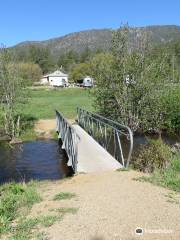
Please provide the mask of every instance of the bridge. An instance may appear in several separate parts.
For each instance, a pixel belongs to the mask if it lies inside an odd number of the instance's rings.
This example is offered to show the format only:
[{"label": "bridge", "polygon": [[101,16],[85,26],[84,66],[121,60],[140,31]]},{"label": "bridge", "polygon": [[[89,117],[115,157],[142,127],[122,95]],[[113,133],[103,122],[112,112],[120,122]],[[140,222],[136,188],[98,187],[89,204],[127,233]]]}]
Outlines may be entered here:
[{"label": "bridge", "polygon": [[56,111],[56,124],[57,122],[56,130],[58,134],[58,138],[62,141],[62,148],[65,150],[68,157],[68,166],[72,167],[74,173],[81,172],[97,172],[111,170],[115,170],[121,168],[128,168],[131,157],[133,148],[133,137],[132,132],[130,128],[94,113],[89,112],[78,107],[77,112],[77,123],[71,124],[60,112]]}]

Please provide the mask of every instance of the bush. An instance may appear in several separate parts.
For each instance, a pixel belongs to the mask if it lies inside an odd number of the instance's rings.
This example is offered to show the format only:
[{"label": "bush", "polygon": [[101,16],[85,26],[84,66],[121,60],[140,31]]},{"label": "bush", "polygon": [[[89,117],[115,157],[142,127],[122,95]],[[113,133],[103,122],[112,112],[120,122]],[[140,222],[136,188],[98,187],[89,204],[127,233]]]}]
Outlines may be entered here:
[{"label": "bush", "polygon": [[164,124],[166,129],[170,131],[179,132],[180,132],[180,104],[179,106],[180,100],[180,86],[172,86],[167,90],[165,94],[161,100],[163,103],[163,108],[165,109],[166,115],[165,122]]},{"label": "bush", "polygon": [[164,142],[160,139],[156,140],[149,140],[149,144],[145,146],[141,146],[139,153],[136,157],[135,155],[135,160],[133,164],[135,168],[140,170],[141,171],[150,173],[154,172],[154,170],[158,169],[162,170],[168,167],[172,158],[172,154],[170,148],[170,147],[163,143]]}]

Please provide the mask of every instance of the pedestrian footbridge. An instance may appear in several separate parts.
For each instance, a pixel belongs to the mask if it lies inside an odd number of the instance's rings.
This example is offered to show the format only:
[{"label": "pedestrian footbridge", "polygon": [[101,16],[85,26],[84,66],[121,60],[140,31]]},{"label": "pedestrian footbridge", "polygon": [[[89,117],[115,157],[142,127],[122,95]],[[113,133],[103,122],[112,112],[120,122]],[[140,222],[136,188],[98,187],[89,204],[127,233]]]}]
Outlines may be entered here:
[{"label": "pedestrian footbridge", "polygon": [[71,166],[74,172],[74,173],[83,172],[87,173],[90,172],[97,172],[111,170],[115,170],[121,168],[127,168],[130,161],[133,148],[133,137],[132,132],[129,127],[122,125],[111,120],[103,117],[97,114],[89,112],[85,110],[78,108],[77,111],[77,122],[74,124],[69,123],[60,112],[56,111],[56,121],[57,125],[56,130],[58,133],[58,137],[62,142],[62,148],[66,151],[68,158],[68,166]]}]

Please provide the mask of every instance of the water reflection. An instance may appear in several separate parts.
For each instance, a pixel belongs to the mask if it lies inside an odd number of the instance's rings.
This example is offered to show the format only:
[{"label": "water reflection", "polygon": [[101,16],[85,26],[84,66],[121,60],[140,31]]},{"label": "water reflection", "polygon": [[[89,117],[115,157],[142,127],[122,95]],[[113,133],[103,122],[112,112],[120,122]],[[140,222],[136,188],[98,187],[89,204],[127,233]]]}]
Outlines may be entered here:
[{"label": "water reflection", "polygon": [[12,149],[7,145],[0,145],[0,182],[4,182],[12,180],[20,181],[21,180],[25,180],[36,179],[40,180],[49,179],[54,180],[63,178],[70,174],[70,172],[66,164],[67,159],[65,153],[60,147],[57,141],[51,140],[40,140],[38,141],[28,142],[18,145],[14,145]]}]

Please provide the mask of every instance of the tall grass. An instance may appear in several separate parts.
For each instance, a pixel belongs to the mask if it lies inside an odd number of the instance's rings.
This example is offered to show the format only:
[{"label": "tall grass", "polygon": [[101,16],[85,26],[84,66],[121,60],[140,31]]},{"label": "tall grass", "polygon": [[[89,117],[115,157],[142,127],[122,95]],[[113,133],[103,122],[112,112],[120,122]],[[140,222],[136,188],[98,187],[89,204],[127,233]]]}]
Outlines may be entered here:
[{"label": "tall grass", "polygon": [[153,183],[153,184],[165,187],[180,193],[180,155],[176,155],[172,160],[167,168],[162,171],[161,171],[157,169],[152,174],[150,177],[141,177],[140,180],[147,181]]},{"label": "tall grass", "polygon": [[137,156],[135,158],[133,163],[133,167],[141,171],[150,173],[152,174],[148,177],[141,177],[136,180],[138,180],[147,181],[152,183],[158,185],[168,188],[177,192],[180,192],[180,154],[172,155],[171,148],[167,145],[160,139],[156,140],[150,140],[148,144],[149,145],[143,146],[141,147],[139,152]]},{"label": "tall grass", "polygon": [[133,165],[135,168],[141,171],[151,173],[155,171],[157,169],[162,170],[166,168],[170,163],[172,158],[171,148],[160,139],[155,140],[151,139],[149,139],[147,145],[142,145],[139,150],[137,154],[135,155]]}]

